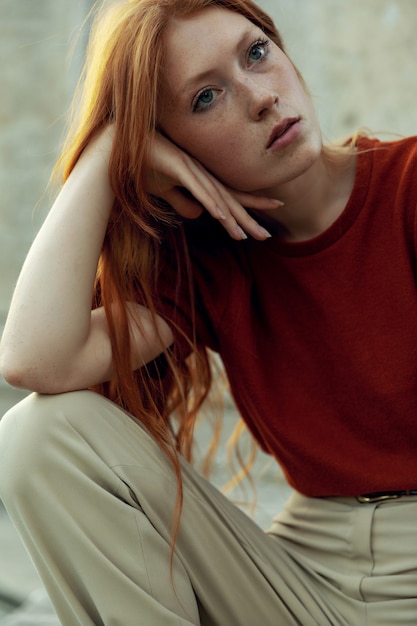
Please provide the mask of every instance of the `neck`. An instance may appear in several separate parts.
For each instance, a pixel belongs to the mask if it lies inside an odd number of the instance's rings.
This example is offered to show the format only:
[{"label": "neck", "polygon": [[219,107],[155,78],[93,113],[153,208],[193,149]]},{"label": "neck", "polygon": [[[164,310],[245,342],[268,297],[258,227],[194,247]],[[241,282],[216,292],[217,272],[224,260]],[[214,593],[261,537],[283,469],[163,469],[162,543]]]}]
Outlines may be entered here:
[{"label": "neck", "polygon": [[323,152],[318,160],[304,173],[297,178],[274,189],[263,191],[267,196],[274,197],[284,202],[284,206],[270,211],[257,212],[257,217],[273,228],[274,224],[279,226],[284,238],[292,242],[309,240],[324,232],[342,213],[349,199],[354,183],[356,159],[352,151],[341,150],[329,155]]}]

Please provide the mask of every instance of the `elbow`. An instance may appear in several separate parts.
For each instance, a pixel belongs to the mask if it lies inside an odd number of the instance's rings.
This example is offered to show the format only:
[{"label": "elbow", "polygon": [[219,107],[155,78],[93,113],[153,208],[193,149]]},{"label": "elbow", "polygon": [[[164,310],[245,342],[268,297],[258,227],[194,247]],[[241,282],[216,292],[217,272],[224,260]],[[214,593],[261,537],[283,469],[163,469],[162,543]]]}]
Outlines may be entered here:
[{"label": "elbow", "polygon": [[43,393],[43,391],[39,382],[33,374],[30,369],[24,367],[20,367],[6,360],[1,359],[0,372],[6,382],[13,387],[21,389]]},{"label": "elbow", "polygon": [[31,390],[27,378],[24,373],[17,369],[11,367],[7,364],[3,365],[3,363],[0,368],[0,372],[5,381],[10,385],[17,388]]},{"label": "elbow", "polygon": [[8,355],[2,350],[0,354],[0,372],[5,381],[13,387],[43,394],[52,394],[60,392],[58,377],[54,377],[43,371],[39,364],[30,364],[21,359]]},{"label": "elbow", "polygon": [[7,368],[1,368],[1,375],[8,384],[13,387],[41,394],[53,395],[56,394],[63,393],[68,390],[64,384],[60,383],[59,379],[41,375],[35,371],[25,369]]},{"label": "elbow", "polygon": [[4,347],[3,342],[0,348],[0,373],[4,380],[10,385],[14,387],[23,388],[21,372],[14,361],[15,361]]}]

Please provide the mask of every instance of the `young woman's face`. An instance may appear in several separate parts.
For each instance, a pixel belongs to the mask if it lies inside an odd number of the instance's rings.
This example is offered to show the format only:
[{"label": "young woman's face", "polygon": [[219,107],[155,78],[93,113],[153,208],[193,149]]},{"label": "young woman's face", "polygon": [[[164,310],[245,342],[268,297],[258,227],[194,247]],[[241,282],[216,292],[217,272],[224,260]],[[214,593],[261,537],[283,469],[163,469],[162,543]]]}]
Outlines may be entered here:
[{"label": "young woman's face", "polygon": [[302,174],[317,160],[321,150],[321,135],[310,100],[292,64],[283,52],[256,26],[239,14],[215,7],[209,7],[192,16],[174,19],[165,34],[166,56],[166,77],[161,96],[160,127],[173,141],[197,159],[228,186],[244,191],[270,191]]}]

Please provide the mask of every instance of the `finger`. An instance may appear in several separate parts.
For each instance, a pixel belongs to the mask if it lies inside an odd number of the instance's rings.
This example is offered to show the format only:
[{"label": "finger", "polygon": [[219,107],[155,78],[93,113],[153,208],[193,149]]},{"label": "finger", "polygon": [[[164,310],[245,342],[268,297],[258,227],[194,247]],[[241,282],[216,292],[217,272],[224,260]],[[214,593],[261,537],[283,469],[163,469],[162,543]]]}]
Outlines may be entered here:
[{"label": "finger", "polygon": [[[183,183],[186,187],[213,217],[221,221],[222,225],[231,237],[237,240],[246,239],[248,234],[257,239],[263,240],[271,236],[269,232],[259,224],[233,196],[218,179],[209,172],[197,161],[190,158],[186,178],[183,179]],[[265,205],[265,197],[256,203],[258,207]]]},{"label": "finger", "polygon": [[244,207],[248,208],[266,210],[271,210],[279,208],[284,206],[284,202],[277,199],[271,198],[264,196],[257,196],[253,194],[245,192],[241,192],[228,188],[226,188],[229,193]]},{"label": "finger", "polygon": [[[223,185],[201,166],[198,162],[193,159],[189,158],[188,167],[182,171],[181,178],[181,184],[215,219],[220,220],[222,224],[232,238],[239,240],[246,238],[246,235],[233,216],[231,208],[238,205],[237,201],[231,197],[226,197]],[[241,208],[242,212],[245,212],[242,206]]]},{"label": "finger", "polygon": [[[230,217],[225,219],[226,225],[229,221],[234,232],[239,235],[240,233],[240,238],[245,238],[241,236],[242,231],[247,234],[258,240],[265,240],[271,236],[269,232],[262,226],[248,213],[246,209],[227,189],[223,187],[219,191],[223,197],[224,204],[228,209],[230,213]],[[257,206],[260,207],[259,203]]]},{"label": "finger", "polygon": [[[221,219],[221,223],[228,232],[231,237],[238,240],[247,238],[246,233],[259,240],[263,240],[271,236],[269,232],[263,227],[248,213],[246,209],[222,183],[202,166],[199,162],[195,162],[196,175],[204,190],[205,196],[200,201],[211,213],[216,219]],[[257,200],[252,194],[242,193],[241,196],[243,200],[251,199],[254,205],[259,208],[266,206],[272,208],[280,205],[275,202],[270,207],[270,199],[262,197]],[[215,209],[209,206],[212,200],[215,200]]]},{"label": "finger", "polygon": [[[190,166],[203,189],[205,195],[199,200],[208,211],[217,219],[221,219],[223,227],[227,230],[230,236],[238,240],[246,238],[246,233],[256,239],[265,240],[271,236],[269,232],[257,222],[255,218],[247,212],[246,208],[262,209],[275,209],[283,205],[281,201],[244,192],[238,192],[227,187],[208,171],[204,167],[200,162],[191,160]],[[215,206],[210,206],[210,201],[215,201]]]}]

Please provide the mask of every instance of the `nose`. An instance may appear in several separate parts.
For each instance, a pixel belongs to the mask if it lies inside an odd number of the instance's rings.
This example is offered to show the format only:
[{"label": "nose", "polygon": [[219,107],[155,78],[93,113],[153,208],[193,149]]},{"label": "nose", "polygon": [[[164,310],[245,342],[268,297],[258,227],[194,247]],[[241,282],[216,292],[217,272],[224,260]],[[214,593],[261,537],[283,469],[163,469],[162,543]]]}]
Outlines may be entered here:
[{"label": "nose", "polygon": [[247,77],[246,76],[242,86],[245,92],[247,98],[249,117],[255,121],[262,119],[269,111],[279,103],[279,95],[272,87],[267,84],[263,84],[262,81]]}]

